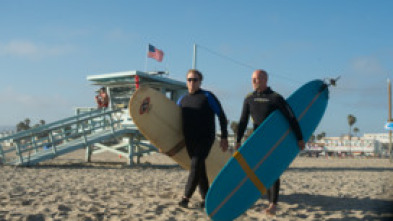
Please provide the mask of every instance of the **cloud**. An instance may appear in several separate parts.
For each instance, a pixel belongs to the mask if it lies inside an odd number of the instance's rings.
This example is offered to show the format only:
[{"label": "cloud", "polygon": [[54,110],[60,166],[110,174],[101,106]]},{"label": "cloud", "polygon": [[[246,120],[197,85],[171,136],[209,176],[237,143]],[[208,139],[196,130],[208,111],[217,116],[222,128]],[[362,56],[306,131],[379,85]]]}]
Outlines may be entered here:
[{"label": "cloud", "polygon": [[114,28],[114,29],[108,31],[105,36],[108,39],[114,41],[127,41],[127,42],[136,40],[137,39],[141,37],[136,33],[131,33],[127,32],[122,29],[118,28]]},{"label": "cloud", "polygon": [[361,57],[357,57],[350,60],[342,75],[338,83],[338,87],[342,88],[344,91],[349,92],[353,91],[360,92],[369,92],[374,90],[378,90],[386,86],[386,80],[388,76],[388,69],[386,65],[378,57],[372,56],[363,56]]},{"label": "cloud", "polygon": [[121,29],[114,29],[107,33],[107,37],[110,39],[119,40],[119,39],[122,40],[126,38],[127,38],[127,34]]},{"label": "cloud", "polygon": [[66,116],[70,114],[72,105],[71,101],[61,95],[57,94],[42,94],[34,95],[27,93],[22,93],[14,88],[9,86],[8,87],[0,89],[1,96],[0,97],[0,103],[4,104],[2,110],[0,114],[0,125],[11,125],[27,117],[38,118],[44,119],[48,121],[52,121],[57,119],[61,116]]},{"label": "cloud", "polygon": [[373,56],[364,56],[360,57],[356,57],[349,62],[346,69],[340,79],[337,83],[337,87],[331,87],[331,97],[337,102],[344,106],[346,106],[351,109],[365,109],[369,110],[378,109],[383,109],[387,107],[386,103],[387,101],[387,81],[388,73],[387,68],[381,60]]},{"label": "cloud", "polygon": [[55,104],[59,106],[68,106],[69,102],[64,98],[56,94],[33,95],[31,94],[22,93],[10,86],[0,90],[0,92],[2,95],[0,98],[0,102],[9,105],[7,106],[20,107],[28,107],[34,109],[47,108]]},{"label": "cloud", "polygon": [[90,28],[73,28],[61,26],[46,26],[41,29],[42,36],[43,35],[47,37],[55,39],[59,39],[68,41],[73,39],[77,39],[88,38],[93,34],[94,29]]},{"label": "cloud", "polygon": [[35,43],[31,41],[25,40],[12,40],[7,43],[3,44],[0,43],[0,56],[8,56],[13,57],[26,58],[35,60],[53,56],[61,56],[70,53],[76,49],[70,45],[47,45]]},{"label": "cloud", "polygon": [[30,56],[38,53],[38,49],[36,45],[30,42],[26,41],[21,41],[15,40],[17,41],[12,41],[5,45],[1,48],[1,54],[9,55],[22,56]]},{"label": "cloud", "polygon": [[386,70],[383,66],[383,64],[375,57],[358,57],[354,59],[353,59],[350,64],[350,72],[351,72],[355,75],[359,76],[360,75],[365,77],[368,76],[374,76],[372,77],[379,76],[386,76],[387,71]]}]

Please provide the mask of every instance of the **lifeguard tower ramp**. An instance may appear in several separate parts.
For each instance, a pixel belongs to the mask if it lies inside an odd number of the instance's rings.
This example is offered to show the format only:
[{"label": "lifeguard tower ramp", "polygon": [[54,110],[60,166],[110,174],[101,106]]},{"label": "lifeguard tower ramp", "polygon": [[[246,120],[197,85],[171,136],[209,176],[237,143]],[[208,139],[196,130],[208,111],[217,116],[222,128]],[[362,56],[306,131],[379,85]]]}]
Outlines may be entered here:
[{"label": "lifeguard tower ramp", "polygon": [[[115,118],[116,114],[123,110],[118,109],[112,110],[98,109],[87,113],[81,114],[32,129],[20,132],[10,136],[2,138],[0,140],[0,159],[1,163],[9,165],[34,165],[38,163],[76,150],[82,148],[86,148],[86,161],[90,161],[92,151],[97,148],[112,152],[123,156],[129,158],[129,163],[133,164],[133,157],[139,157],[145,152],[157,151],[154,147],[148,143],[143,141],[139,132],[135,127],[129,126],[125,127],[121,125],[121,120]],[[107,142],[116,143],[111,147],[100,143],[109,143]],[[128,139],[126,143],[121,139],[126,136]],[[8,143],[9,145],[1,145],[3,143]]]},{"label": "lifeguard tower ramp", "polygon": [[107,152],[122,156],[128,159],[128,164],[133,166],[135,157],[138,164],[141,157],[152,152],[156,152],[158,150],[153,146],[143,137],[134,124],[128,113],[128,102],[134,91],[138,89],[141,85],[147,85],[160,91],[172,100],[176,100],[187,91],[185,83],[168,78],[164,72],[152,72],[148,73],[139,71],[128,71],[100,75],[88,76],[87,79],[95,85],[103,87],[107,89],[110,100],[110,108],[100,109],[89,107],[82,107],[76,108],[76,115],[71,117],[48,124],[32,129],[20,132],[0,139],[0,164],[17,165],[34,165],[38,163],[82,148],[86,148],[85,155],[86,161],[90,162],[92,155],[103,152]]}]

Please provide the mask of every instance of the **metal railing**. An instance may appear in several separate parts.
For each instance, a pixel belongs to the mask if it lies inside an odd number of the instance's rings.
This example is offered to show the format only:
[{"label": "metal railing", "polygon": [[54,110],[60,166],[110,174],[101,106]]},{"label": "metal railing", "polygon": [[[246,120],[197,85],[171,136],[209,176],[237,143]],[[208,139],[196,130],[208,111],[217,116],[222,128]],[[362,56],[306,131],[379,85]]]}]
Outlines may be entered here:
[{"label": "metal railing", "polygon": [[[48,124],[35,128],[19,132],[10,136],[4,137],[0,139],[0,163],[6,164],[11,162],[22,165],[28,163],[33,155],[42,155],[43,157],[49,154],[56,156],[58,148],[66,148],[68,142],[84,139],[85,145],[88,145],[88,136],[101,131],[107,131],[109,130],[114,134],[116,130],[121,129],[121,120],[113,118],[114,114],[123,111],[120,109],[116,109],[112,110],[108,109],[98,109],[81,114]],[[4,143],[10,144],[5,147]]]}]

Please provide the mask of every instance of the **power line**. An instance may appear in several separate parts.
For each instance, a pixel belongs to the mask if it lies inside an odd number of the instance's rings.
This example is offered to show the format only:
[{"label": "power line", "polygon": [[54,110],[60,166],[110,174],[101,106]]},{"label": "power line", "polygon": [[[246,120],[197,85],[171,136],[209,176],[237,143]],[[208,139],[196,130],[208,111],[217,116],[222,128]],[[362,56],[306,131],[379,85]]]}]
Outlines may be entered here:
[{"label": "power line", "polygon": [[253,70],[258,69],[250,65],[243,63],[232,58],[225,55],[219,54],[219,53],[198,44],[197,46],[204,49],[209,52],[219,57],[223,58],[227,60],[229,60],[241,66],[243,66]]},{"label": "power line", "polygon": [[[248,64],[246,64],[230,57],[225,55],[223,55],[204,46],[202,46],[198,44],[197,46],[219,57],[230,61],[234,63],[252,70],[260,69],[258,68]],[[298,81],[290,78],[286,76],[275,74],[272,76],[283,78],[290,81],[297,83],[302,83]]]}]

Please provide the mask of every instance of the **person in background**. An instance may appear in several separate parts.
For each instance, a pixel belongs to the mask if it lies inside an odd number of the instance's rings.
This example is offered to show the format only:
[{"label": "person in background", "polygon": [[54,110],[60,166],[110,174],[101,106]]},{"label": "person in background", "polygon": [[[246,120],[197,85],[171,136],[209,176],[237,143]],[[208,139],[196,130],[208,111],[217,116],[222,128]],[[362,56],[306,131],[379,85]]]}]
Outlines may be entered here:
[{"label": "person in background", "polygon": [[190,69],[187,74],[187,80],[188,94],[184,95],[178,100],[177,105],[181,107],[182,111],[182,126],[187,152],[191,160],[191,166],[186,186],[184,195],[178,205],[187,209],[189,201],[198,185],[202,199],[202,202],[197,206],[204,209],[205,203],[205,199],[209,186],[205,163],[207,157],[214,142],[216,133],[215,128],[215,115],[218,115],[221,132],[221,137],[220,146],[224,152],[228,147],[227,134],[227,119],[225,114],[219,101],[213,93],[200,88],[203,77],[202,73],[194,69]]},{"label": "person in background", "polygon": [[[244,100],[242,114],[239,123],[235,147],[236,151],[241,145],[241,141],[248,123],[249,117],[252,117],[254,132],[258,127],[269,115],[276,110],[279,109],[289,122],[291,127],[295,134],[298,141],[298,145],[301,150],[304,150],[305,144],[300,127],[296,118],[291,108],[282,96],[267,86],[268,79],[268,75],[266,71],[259,69],[253,72],[252,77],[252,83],[254,90],[253,92],[248,94]],[[273,185],[272,187],[267,190],[267,197],[269,201],[269,206],[263,211],[269,215],[275,215],[278,201],[280,184],[280,178]]]},{"label": "person in background", "polygon": [[106,91],[105,87],[104,87],[100,88],[100,89],[98,93],[99,94],[95,96],[95,100],[97,104],[97,106],[99,109],[102,108],[107,108],[109,104],[109,97]]}]

